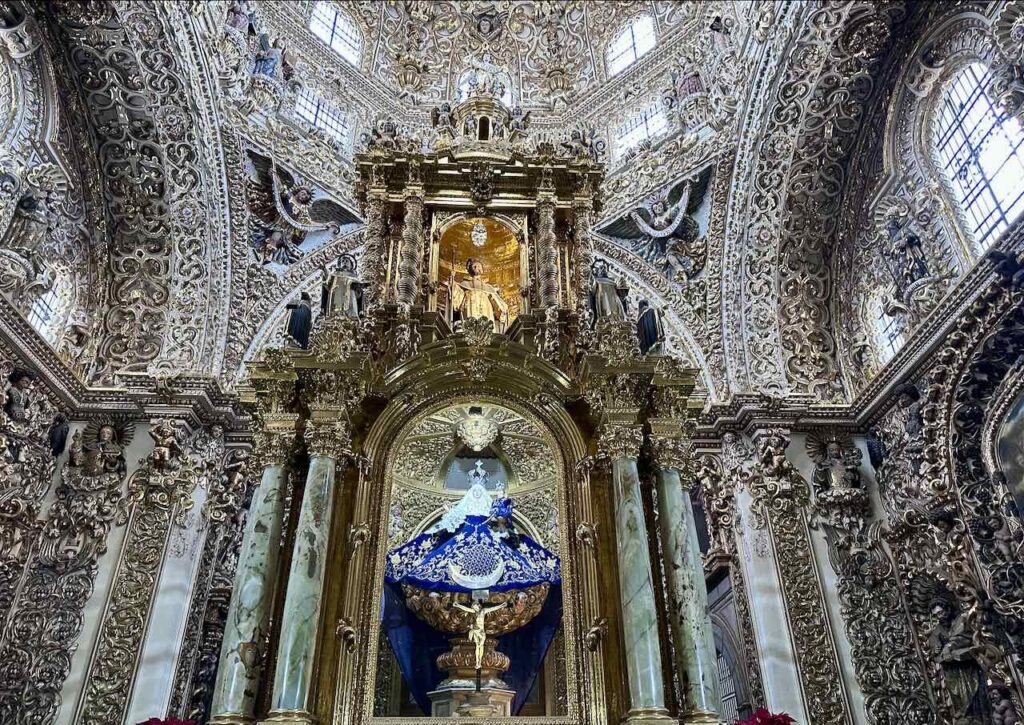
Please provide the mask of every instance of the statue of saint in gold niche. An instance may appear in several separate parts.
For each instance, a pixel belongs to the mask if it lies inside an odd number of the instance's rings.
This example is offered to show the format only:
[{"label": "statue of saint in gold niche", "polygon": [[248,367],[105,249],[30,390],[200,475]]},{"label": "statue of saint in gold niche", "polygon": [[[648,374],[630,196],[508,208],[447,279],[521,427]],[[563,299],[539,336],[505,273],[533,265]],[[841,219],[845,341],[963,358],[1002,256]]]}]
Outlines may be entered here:
[{"label": "statue of saint in gold niche", "polygon": [[471,257],[466,264],[468,275],[456,284],[453,271],[448,282],[451,299],[452,309],[459,312],[463,321],[474,318],[484,318],[491,321],[495,332],[503,332],[508,318],[508,306],[501,297],[498,289],[484,279],[484,264],[479,260]]}]

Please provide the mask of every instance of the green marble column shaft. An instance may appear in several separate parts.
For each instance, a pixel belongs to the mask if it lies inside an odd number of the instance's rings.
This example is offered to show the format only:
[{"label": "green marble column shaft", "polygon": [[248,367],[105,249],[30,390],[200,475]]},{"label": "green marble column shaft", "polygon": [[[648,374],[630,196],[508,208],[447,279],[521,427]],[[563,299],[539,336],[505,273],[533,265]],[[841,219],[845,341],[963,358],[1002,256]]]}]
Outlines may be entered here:
[{"label": "green marble column shaft", "polygon": [[658,498],[667,583],[674,605],[670,610],[670,621],[675,648],[682,661],[684,677],[684,711],[693,715],[717,714],[721,708],[716,657],[701,554],[689,491],[682,487],[678,469],[668,467],[657,470]]},{"label": "green marble column shaft", "polygon": [[334,459],[324,456],[311,456],[298,522],[281,624],[271,710],[290,711],[309,711],[308,702],[317,642],[320,611],[336,465]]},{"label": "green marble column shaft", "polygon": [[636,458],[617,458],[612,464],[615,504],[617,559],[631,704],[631,711],[645,711],[664,710],[665,704],[657,615],[651,567]]},{"label": "green marble column shaft", "polygon": [[211,712],[215,723],[222,719],[229,722],[253,719],[254,704],[260,680],[260,645],[267,630],[273,599],[279,556],[286,479],[284,465],[265,466],[259,486],[254,494],[240,552],[226,623]]}]

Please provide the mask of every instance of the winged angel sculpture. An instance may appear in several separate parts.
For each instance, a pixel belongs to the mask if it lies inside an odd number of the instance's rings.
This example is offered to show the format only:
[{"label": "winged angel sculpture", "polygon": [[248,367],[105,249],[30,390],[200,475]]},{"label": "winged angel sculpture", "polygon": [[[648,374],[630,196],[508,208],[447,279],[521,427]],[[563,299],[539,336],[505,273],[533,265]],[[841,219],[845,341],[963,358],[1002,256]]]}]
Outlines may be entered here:
[{"label": "winged angel sculpture", "polygon": [[647,261],[655,265],[670,279],[685,286],[703,269],[706,259],[707,247],[705,238],[699,235],[699,225],[688,212],[695,180],[686,180],[680,198],[671,204],[669,190],[661,191],[646,198],[639,207],[629,213],[628,217],[635,229],[631,231],[633,249]]},{"label": "winged angel sculpture", "polygon": [[249,205],[254,221],[252,241],[255,260],[261,264],[291,265],[304,255],[303,244],[312,237],[324,237],[337,234],[343,225],[353,222],[354,218],[342,207],[329,199],[318,189],[280,167],[271,159],[250,153],[248,168]]}]

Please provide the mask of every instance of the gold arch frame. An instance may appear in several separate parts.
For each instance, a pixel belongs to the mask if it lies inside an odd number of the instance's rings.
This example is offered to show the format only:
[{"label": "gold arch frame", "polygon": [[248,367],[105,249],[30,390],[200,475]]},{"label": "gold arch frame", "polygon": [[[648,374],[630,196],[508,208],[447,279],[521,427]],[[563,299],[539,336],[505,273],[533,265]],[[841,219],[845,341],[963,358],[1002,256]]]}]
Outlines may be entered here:
[{"label": "gold arch frame", "polygon": [[[336,519],[332,534],[332,557],[346,548],[348,576],[326,605],[325,637],[334,638],[331,621],[356,641],[353,647],[322,642],[321,662],[333,658],[330,666],[321,667],[320,700],[331,714],[331,722],[382,725],[436,722],[436,718],[382,717],[373,714],[380,623],[379,614],[391,492],[390,477],[399,443],[423,418],[453,404],[480,402],[504,406],[534,423],[559,457],[556,498],[560,519],[559,543],[563,564],[563,621],[567,685],[566,716],[503,718],[501,723],[518,720],[538,725],[607,724],[610,711],[605,673],[607,661],[617,656],[617,647],[584,647],[589,631],[601,616],[606,618],[615,598],[600,590],[597,559],[610,566],[612,556],[586,546],[573,535],[581,523],[608,520],[599,515],[584,462],[593,444],[575,422],[563,403],[573,395],[565,374],[535,357],[525,369],[515,342],[506,348],[470,348],[464,341],[445,344],[445,351],[490,359],[493,365],[485,379],[471,381],[465,368],[446,355],[447,359],[430,362],[428,353],[408,362],[387,385],[390,401],[363,438],[364,463],[352,508],[350,531],[362,525],[366,535],[358,547],[352,547]],[[425,389],[432,391],[422,396],[412,391]],[[330,618],[331,605],[338,616]],[[328,581],[328,591],[337,586]]]}]

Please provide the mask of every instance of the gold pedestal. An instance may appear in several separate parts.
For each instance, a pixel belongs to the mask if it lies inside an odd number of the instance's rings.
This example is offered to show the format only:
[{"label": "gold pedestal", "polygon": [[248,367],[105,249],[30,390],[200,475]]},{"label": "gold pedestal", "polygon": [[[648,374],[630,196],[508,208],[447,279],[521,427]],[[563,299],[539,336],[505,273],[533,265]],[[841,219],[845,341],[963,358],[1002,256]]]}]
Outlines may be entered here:
[{"label": "gold pedestal", "polygon": [[687,725],[726,725],[721,717],[716,713],[712,711],[698,710],[687,711],[682,721]]},{"label": "gold pedestal", "polygon": [[268,713],[267,718],[261,721],[260,725],[310,725],[317,722],[315,717],[308,712],[303,710],[273,710]]},{"label": "gold pedestal", "polygon": [[476,691],[475,645],[467,637],[457,637],[450,640],[453,649],[437,657],[437,666],[448,673],[448,677],[440,683],[436,689],[427,694],[432,701],[432,717],[509,717],[515,692],[507,688],[501,676],[510,665],[509,657],[496,651],[497,640],[491,637],[485,640],[480,672],[481,692]]},{"label": "gold pedestal", "polygon": [[484,687],[479,693],[472,689],[451,688],[435,690],[428,693],[432,704],[431,717],[511,717],[511,704],[516,692],[507,689]]},{"label": "gold pedestal", "polygon": [[251,725],[255,722],[254,718],[238,713],[222,713],[214,716],[209,720],[209,725]]},{"label": "gold pedestal", "polygon": [[679,723],[678,719],[671,716],[666,708],[641,708],[629,711],[622,721],[631,725],[665,725],[665,723]]}]

